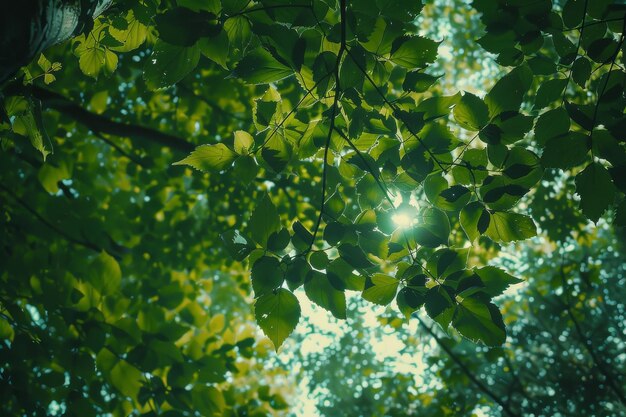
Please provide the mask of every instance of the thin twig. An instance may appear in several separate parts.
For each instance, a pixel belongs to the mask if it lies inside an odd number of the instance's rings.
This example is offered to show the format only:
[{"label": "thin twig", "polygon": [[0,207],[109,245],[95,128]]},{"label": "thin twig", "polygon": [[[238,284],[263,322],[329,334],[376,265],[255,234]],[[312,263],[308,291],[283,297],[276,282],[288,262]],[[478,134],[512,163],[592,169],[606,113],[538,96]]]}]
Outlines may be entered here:
[{"label": "thin twig", "polygon": [[432,328],[425,324],[423,320],[415,313],[412,317],[416,317],[421,326],[433,337],[441,349],[454,361],[473,384],[481,391],[491,398],[495,402],[502,407],[502,408],[508,415],[516,417],[521,417],[521,415],[513,411],[508,404],[501,400],[500,396],[492,391],[481,381],[474,374],[463,362],[461,358],[454,353],[433,330]]},{"label": "thin twig", "polygon": [[0,183],[0,189],[4,190],[9,195],[43,224],[47,227],[61,236],[67,241],[94,251],[99,253],[103,251],[103,249],[91,242],[78,239],[68,234],[64,231],[50,222],[42,216],[22,199],[11,190]]},{"label": "thin twig", "polygon": [[563,92],[561,105],[565,104],[565,99],[567,91],[567,88],[571,80],[573,72],[573,64],[576,60],[578,58],[578,54],[583,36],[583,32],[585,27],[585,23],[588,6],[588,0],[585,0],[583,14],[582,24],[579,29],[579,37],[578,42],[576,48],[576,53],[574,59],[570,68],[568,78]]},{"label": "thin twig", "polygon": [[335,130],[335,119],[337,112],[341,90],[339,74],[339,68],[343,54],[346,50],[346,0],[340,0],[340,14],[341,44],[338,52],[334,70],[335,74],[335,93],[331,113],[329,130],[325,145],[323,161],[322,176],[322,182],[321,205],[318,217],[315,224],[310,244],[308,249],[304,253],[310,252],[313,247],[321,222],[324,212],[324,208],[326,196],[327,167],[328,163],[327,160],[333,131]]}]

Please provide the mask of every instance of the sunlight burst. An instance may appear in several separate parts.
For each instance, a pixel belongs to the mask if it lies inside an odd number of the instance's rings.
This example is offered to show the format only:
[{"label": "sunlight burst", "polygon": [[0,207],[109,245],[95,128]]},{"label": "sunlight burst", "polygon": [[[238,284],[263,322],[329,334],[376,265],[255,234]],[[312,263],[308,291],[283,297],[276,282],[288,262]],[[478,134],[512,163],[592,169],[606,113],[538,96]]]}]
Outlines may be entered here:
[{"label": "sunlight burst", "polygon": [[398,226],[402,228],[407,228],[411,227],[413,223],[413,219],[407,214],[403,213],[397,213],[392,216],[392,219],[394,223]]}]

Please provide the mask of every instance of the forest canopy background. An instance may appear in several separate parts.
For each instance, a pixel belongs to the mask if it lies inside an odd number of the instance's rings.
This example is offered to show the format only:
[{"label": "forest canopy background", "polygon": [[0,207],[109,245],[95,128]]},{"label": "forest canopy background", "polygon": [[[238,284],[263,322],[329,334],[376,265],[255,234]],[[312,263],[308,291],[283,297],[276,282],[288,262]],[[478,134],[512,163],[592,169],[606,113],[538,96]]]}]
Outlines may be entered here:
[{"label": "forest canopy background", "polygon": [[0,198],[3,206],[0,221],[0,408],[5,415],[144,415],[148,416],[377,415],[626,416],[624,229],[626,223],[625,4],[606,0],[531,1],[267,0],[143,0],[52,2],[34,0],[9,7],[0,20]]}]

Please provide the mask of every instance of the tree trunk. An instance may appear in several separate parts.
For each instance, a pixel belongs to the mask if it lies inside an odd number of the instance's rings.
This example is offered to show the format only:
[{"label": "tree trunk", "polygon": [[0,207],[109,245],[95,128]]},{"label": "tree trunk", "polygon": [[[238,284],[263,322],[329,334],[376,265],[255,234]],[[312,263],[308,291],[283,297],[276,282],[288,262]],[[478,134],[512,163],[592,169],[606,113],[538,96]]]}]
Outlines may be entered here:
[{"label": "tree trunk", "polygon": [[93,20],[109,6],[112,0],[19,0],[10,2],[2,7],[0,14],[0,86],[14,75],[23,66],[27,64],[38,54],[45,49],[79,34],[84,31],[90,30],[93,24]]}]

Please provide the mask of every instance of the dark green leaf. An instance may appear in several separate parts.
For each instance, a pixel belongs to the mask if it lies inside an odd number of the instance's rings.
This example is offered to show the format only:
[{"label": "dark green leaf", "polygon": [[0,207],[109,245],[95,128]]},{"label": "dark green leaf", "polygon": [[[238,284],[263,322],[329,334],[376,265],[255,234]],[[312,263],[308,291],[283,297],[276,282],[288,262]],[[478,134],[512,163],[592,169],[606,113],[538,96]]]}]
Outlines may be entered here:
[{"label": "dark green leaf", "polygon": [[341,258],[356,268],[367,268],[373,266],[371,262],[360,247],[351,244],[343,243],[338,248]]},{"label": "dark green leaf", "polygon": [[421,93],[426,91],[442,76],[435,76],[418,71],[413,71],[407,73],[402,85],[403,90],[408,91],[412,91]]},{"label": "dark green leaf", "polygon": [[280,261],[274,257],[264,256],[256,261],[252,267],[251,276],[253,289],[256,297],[266,294],[280,287],[284,280],[284,273],[280,267]]},{"label": "dark green leaf", "polygon": [[233,72],[233,76],[237,77],[250,84],[264,84],[277,81],[292,75],[292,70],[288,67],[277,60],[266,50],[262,48],[257,48],[242,59]]},{"label": "dark green leaf", "polygon": [[477,298],[467,297],[456,306],[452,323],[454,328],[458,330],[463,336],[475,342],[481,342],[488,346],[498,346],[503,344],[506,339],[506,333],[504,323],[501,315],[496,306],[489,302],[485,302]]},{"label": "dark green leaf", "polygon": [[265,246],[269,237],[273,232],[277,232],[281,227],[280,219],[275,206],[267,194],[264,194],[259,202],[248,223],[248,228],[251,238],[262,246]]},{"label": "dark green leaf", "polygon": [[586,161],[590,146],[589,137],[578,132],[569,132],[568,134],[552,138],[548,140],[541,158],[542,165],[546,167],[551,167],[565,169],[569,169],[579,165]]},{"label": "dark green leaf", "polygon": [[521,66],[514,69],[498,81],[486,96],[484,100],[489,109],[489,115],[493,117],[505,111],[518,111],[522,102],[524,95],[530,88],[533,78],[532,71],[526,66]]},{"label": "dark green leaf", "polygon": [[473,94],[466,92],[458,103],[454,108],[454,116],[456,121],[463,127],[469,130],[477,131],[483,128],[489,121],[489,111],[485,102]]},{"label": "dark green leaf", "polygon": [[393,42],[391,53],[391,60],[395,63],[409,69],[422,68],[435,61],[437,54],[438,43],[429,39],[418,36],[398,38]]},{"label": "dark green leaf", "polygon": [[548,80],[541,84],[538,90],[537,95],[535,101],[535,109],[541,109],[547,106],[553,102],[560,99],[563,94],[563,90],[566,88],[568,81],[567,77],[562,79],[556,79]]},{"label": "dark green leaf", "polygon": [[513,276],[494,266],[487,266],[475,270],[475,272],[480,278],[480,279],[485,286],[485,290],[490,296],[494,297],[501,294],[511,285],[519,283],[524,281]]},{"label": "dark green leaf", "polygon": [[415,241],[422,246],[434,248],[443,244],[447,244],[450,231],[450,226],[448,218],[444,212],[438,209],[426,207],[420,210],[417,217],[416,227],[414,227],[413,232]]},{"label": "dark green leaf", "polygon": [[592,162],[581,172],[576,177],[576,191],[581,199],[580,206],[585,216],[594,222],[597,222],[606,209],[614,202],[615,188],[610,175],[604,166],[597,162]]},{"label": "dark green leaf", "polygon": [[344,319],[346,318],[346,305],[345,294],[341,291],[337,290],[331,283],[328,277],[320,272],[316,271],[310,271],[306,279],[304,286],[307,297],[313,302],[319,306],[331,312],[335,318]]},{"label": "dark green leaf", "polygon": [[424,295],[413,289],[408,287],[405,287],[400,290],[397,295],[396,300],[398,307],[400,311],[408,320],[411,314],[419,308],[425,303],[425,299]]},{"label": "dark green leaf", "polygon": [[273,342],[276,350],[281,346],[283,342],[295,328],[298,323],[301,311],[298,300],[291,292],[282,288],[272,292],[265,294],[257,299],[254,306],[255,316],[257,322],[263,331]]},{"label": "dark green leaf", "polygon": [[196,46],[187,47],[181,46],[176,46],[163,42],[158,42],[153,51],[144,68],[143,76],[149,89],[153,90],[162,89],[173,85],[182,79],[197,66],[200,56],[200,49]]}]

